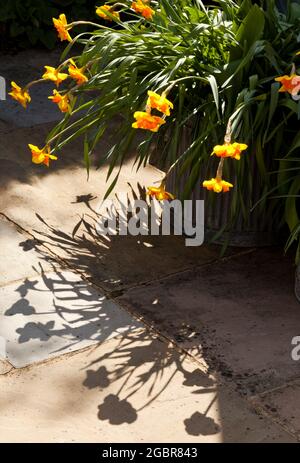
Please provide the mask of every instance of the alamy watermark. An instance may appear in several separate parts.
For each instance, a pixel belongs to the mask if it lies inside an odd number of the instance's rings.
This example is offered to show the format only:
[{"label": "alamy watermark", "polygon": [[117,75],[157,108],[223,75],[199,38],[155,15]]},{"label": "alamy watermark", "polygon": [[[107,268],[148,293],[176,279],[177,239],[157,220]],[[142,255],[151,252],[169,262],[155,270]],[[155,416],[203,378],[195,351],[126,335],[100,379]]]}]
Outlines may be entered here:
[{"label": "alamy watermark", "polygon": [[6,81],[4,77],[0,76],[0,100],[6,100]]},{"label": "alamy watermark", "polygon": [[292,360],[297,361],[299,361],[300,359],[300,336],[296,336],[292,339],[291,343],[294,347],[291,352],[291,356]]},{"label": "alamy watermark", "polygon": [[204,241],[204,201],[200,200],[195,201],[189,200],[181,201],[177,200],[169,201],[160,201],[153,199],[149,201],[143,200],[134,200],[130,201],[127,194],[117,196],[117,200],[106,200],[101,203],[97,209],[98,217],[96,228],[98,234],[104,236],[110,235],[129,236],[156,236],[160,235],[167,236],[173,235],[184,236],[186,246],[201,246]]}]

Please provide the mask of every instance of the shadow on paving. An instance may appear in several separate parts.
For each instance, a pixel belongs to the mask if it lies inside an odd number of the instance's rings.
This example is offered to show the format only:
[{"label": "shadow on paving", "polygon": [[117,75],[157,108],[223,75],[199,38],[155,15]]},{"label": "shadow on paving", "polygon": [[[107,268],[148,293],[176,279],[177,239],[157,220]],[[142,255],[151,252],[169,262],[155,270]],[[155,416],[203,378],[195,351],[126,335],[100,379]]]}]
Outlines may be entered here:
[{"label": "shadow on paving", "polygon": [[[99,406],[98,413],[99,420],[108,422],[112,425],[130,424],[138,419],[138,414],[144,409],[151,406],[155,401],[159,399],[162,393],[168,389],[176,375],[181,373],[184,379],[182,385],[188,388],[193,388],[193,394],[209,394],[212,398],[204,412],[197,411],[183,422],[187,433],[194,436],[201,435],[206,436],[220,433],[220,428],[213,418],[208,416],[209,411],[217,399],[216,395],[217,391],[214,380],[197,368],[192,371],[185,370],[184,363],[188,355],[177,352],[173,345],[161,341],[148,333],[136,333],[130,333],[122,338],[117,347],[107,351],[103,356],[95,360],[87,367],[86,378],[83,384],[88,390],[97,388],[104,390],[116,382],[121,383],[116,394],[107,395]],[[131,403],[137,393],[145,398],[144,403],[140,404],[139,408],[135,408]],[[116,367],[113,371],[108,371],[102,363],[111,360]],[[172,398],[169,399],[172,405]],[[200,388],[195,391],[195,387]]]},{"label": "shadow on paving", "polygon": [[[123,295],[119,301],[160,331],[207,365],[207,374],[196,367],[186,370],[187,354],[142,328],[138,322],[113,318],[104,304],[104,299],[96,295],[87,282],[80,279],[73,281],[54,266],[45,272],[42,266],[36,270],[41,276],[42,283],[35,278],[27,278],[15,288],[15,300],[6,307],[3,319],[17,319],[17,346],[25,352],[32,352],[32,341],[39,350],[50,343],[48,350],[57,352],[87,343],[108,341],[113,332],[119,333],[117,346],[107,342],[105,353],[87,366],[83,385],[86,391],[97,389],[107,392],[95,412],[100,422],[107,422],[115,426],[135,423],[143,410],[149,409],[168,392],[168,410],[176,408],[175,380],[180,375],[189,403],[189,411],[184,410],[183,429],[191,436],[214,436],[221,433],[223,442],[234,441],[237,432],[240,440],[250,440],[250,431],[260,432],[265,440],[265,423],[259,426],[257,416],[249,425],[244,421],[250,416],[243,412],[245,404],[236,399],[234,411],[232,407],[232,396],[220,385],[219,374],[242,382],[243,388],[258,382],[262,368],[255,363],[255,359],[261,359],[262,365],[268,356],[266,375],[282,380],[278,372],[286,360],[286,355],[275,346],[275,353],[281,361],[278,366],[265,346],[272,337],[288,344],[290,335],[300,323],[291,299],[284,299],[287,317],[290,317],[287,336],[283,339],[279,333],[285,329],[279,308],[281,292],[291,274],[290,265],[285,262],[279,274],[272,263],[266,267],[264,260],[270,258],[264,253],[255,264],[243,256],[236,270],[229,271],[231,263],[217,263],[204,270],[187,271],[185,277],[176,276],[162,280],[166,275],[197,266],[197,251],[186,247],[178,237],[100,237],[96,231],[97,213],[95,209],[95,196],[88,194],[74,198],[74,204],[84,203],[87,211],[70,234],[49,224],[45,218],[38,216],[44,230],[35,230],[36,238],[23,241],[20,245],[24,252],[36,250],[48,265],[50,256],[45,246],[62,259],[67,267],[84,274],[86,278],[103,289],[112,297]],[[22,130],[22,136],[13,136],[15,128],[10,130],[9,143],[4,143],[0,161],[0,180],[2,193],[6,191],[10,183],[21,183],[24,195],[24,184],[36,184],[36,171],[40,182],[48,175],[48,170],[32,165],[26,143],[41,144],[52,127],[52,124]],[[81,161],[73,147],[79,146],[77,142],[70,146],[69,155],[61,158],[50,167],[53,172],[75,168]],[[97,150],[94,164],[100,163],[103,152],[108,150],[118,133],[117,121],[109,129]],[[274,289],[276,310],[266,308],[263,303],[265,294],[259,281],[273,271],[275,276],[270,278],[265,286],[268,292]],[[216,260],[217,253],[202,247],[200,262],[206,264]],[[39,304],[40,294],[47,295],[51,304],[47,305],[47,314]],[[125,289],[152,280],[159,280],[130,290]],[[136,397],[142,390],[144,399],[136,405]],[[23,110],[18,107],[17,115],[22,124]],[[289,364],[289,378],[294,371]],[[145,193],[140,189],[139,200]],[[256,291],[258,299],[252,299]],[[269,325],[265,317],[272,319]],[[259,327],[262,318],[265,322]]]},{"label": "shadow on paving", "polygon": [[63,354],[69,353],[97,343],[102,343],[120,335],[141,328],[141,324],[133,319],[126,311],[121,310],[118,304],[110,300],[73,272],[57,269],[54,263],[52,266],[47,258],[48,269],[45,273],[42,265],[38,268],[33,268],[38,275],[34,277],[27,278],[21,282],[12,282],[0,288],[1,309],[0,316],[0,339],[6,339],[5,356],[14,367],[20,368]]},{"label": "shadow on paving", "polygon": [[[161,394],[171,388],[173,379],[180,373],[184,376],[183,385],[188,388],[196,386],[194,411],[184,419],[185,431],[192,436],[211,436],[222,433],[222,440],[226,442],[232,440],[233,424],[245,429],[244,401],[237,406],[242,408],[240,414],[236,419],[231,417],[230,402],[221,384],[226,379],[232,379],[235,387],[240,381],[242,393],[246,393],[250,384],[259,382],[262,371],[253,359],[261,357],[266,371],[264,379],[282,365],[275,362],[269,351],[262,356],[262,333],[267,344],[272,331],[260,332],[270,324],[264,317],[274,317],[271,306],[258,305],[254,294],[263,301],[264,292],[273,288],[278,303],[288,276],[278,284],[278,272],[275,265],[279,256],[268,250],[246,256],[239,256],[224,262],[212,263],[212,258],[204,266],[161,279],[161,269],[164,264],[164,256],[160,254],[160,241],[165,239],[175,247],[175,256],[178,250],[178,237],[118,236],[103,237],[98,235],[96,228],[98,216],[93,204],[94,197],[90,195],[76,197],[75,202],[86,203],[87,211],[70,234],[51,226],[39,215],[43,231],[34,230],[35,238],[20,243],[23,250],[36,249],[42,259],[48,260],[48,249],[62,258],[67,267],[83,273],[86,278],[106,290],[110,297],[118,297],[118,301],[185,349],[179,352],[170,344],[160,341],[147,332],[125,327],[118,346],[111,349],[108,343],[106,354],[88,365],[84,385],[86,389],[108,389],[121,380],[122,384],[116,392],[109,391],[100,404],[97,411],[99,420],[108,422],[112,425],[130,424],[136,421],[140,412],[160,399]],[[109,317],[101,318],[101,309],[90,295],[83,296],[88,300],[88,307],[80,308],[80,301],[85,290],[72,289],[71,299],[76,305],[70,309],[64,308],[64,301],[54,305],[56,314],[63,320],[71,314],[74,323],[79,321],[84,324],[84,330],[64,326],[58,330],[49,322],[41,328],[46,338],[40,337],[40,341],[55,337],[67,337],[75,343],[81,338],[103,340],[108,337],[110,322]],[[8,309],[7,316],[19,313],[30,316],[34,313],[34,306],[25,300],[28,293],[36,290],[34,281],[25,281],[18,290],[24,305],[17,301]],[[186,350],[207,366],[207,375],[198,368],[191,372],[186,370],[183,364],[187,357]],[[54,277],[42,273],[44,283],[49,291],[55,292],[55,283],[68,284],[57,271]],[[34,325],[19,327],[19,343],[26,343],[39,326],[35,321]],[[138,285],[131,284],[145,266],[149,265],[149,283]],[[135,395],[142,390],[146,398],[137,408],[134,404]],[[266,262],[269,276],[268,284],[258,284],[262,274],[266,275]],[[110,371],[102,364],[112,359],[115,367]],[[288,261],[284,261],[285,274],[293,268]],[[284,290],[285,300],[293,301],[293,296],[289,297]],[[196,251],[184,247],[186,254]],[[131,271],[136,272],[136,276],[126,277]],[[170,396],[170,406],[176,406]],[[279,314],[276,306],[276,323]],[[264,318],[263,327],[258,324]],[[295,315],[291,322],[295,326]],[[209,416],[213,409],[215,416]],[[296,375],[295,367],[291,372]]]},{"label": "shadow on paving", "polygon": [[[75,197],[73,204],[84,203],[87,211],[74,226],[72,233],[65,232],[62,228],[54,227],[38,214],[36,216],[41,224],[41,229],[32,230],[37,240],[28,240],[22,244],[26,247],[35,247],[41,251],[41,245],[45,246],[62,259],[68,267],[72,268],[81,273],[88,279],[112,296],[120,295],[126,288],[157,279],[195,266],[201,263],[206,263],[214,261],[219,257],[219,249],[215,246],[204,246],[200,248],[186,247],[184,238],[174,235],[168,236],[138,235],[140,236],[100,235],[97,230],[98,220],[103,217],[98,213],[96,197],[90,194]],[[138,199],[145,200],[146,196],[145,188],[138,184],[135,189],[129,184],[130,192],[126,195],[129,201]],[[124,200],[115,195],[116,205]],[[237,252],[237,248],[233,251],[228,249],[228,253]]]},{"label": "shadow on paving", "polygon": [[[57,323],[51,320],[43,324],[37,321],[26,323],[17,329],[19,343],[23,345],[34,339],[47,343],[52,337],[60,337],[68,340],[71,347],[83,340],[102,341],[108,338],[113,330],[121,330],[122,336],[118,347],[107,352],[105,356],[94,361],[88,368],[84,385],[88,389],[100,388],[104,390],[120,379],[124,382],[116,394],[109,393],[99,406],[98,419],[116,425],[137,421],[139,412],[156,401],[172,382],[173,378],[179,373],[184,375],[183,387],[200,387],[194,394],[209,394],[209,402],[204,411],[197,410],[183,422],[187,433],[194,436],[201,435],[206,436],[220,433],[220,426],[208,414],[216,399],[217,390],[214,380],[197,368],[190,372],[186,370],[183,365],[188,355],[177,352],[173,345],[162,342],[147,331],[136,330],[139,325],[112,326],[109,315],[104,313],[102,305],[94,301],[94,294],[89,292],[89,285],[83,281],[75,285],[66,280],[63,273],[56,270],[54,264],[51,272],[44,272],[42,264],[38,270],[42,277],[44,289],[39,289],[37,279],[25,279],[16,290],[20,297],[5,311],[5,316],[21,315],[25,317],[40,316],[30,299],[33,292],[48,291],[53,295],[53,305],[51,309],[62,321],[62,327],[56,328]],[[53,252],[64,250],[63,259],[67,266],[85,274],[93,283],[101,283],[110,295],[120,294],[124,276],[133,266],[131,260],[126,263],[126,256],[131,258],[130,247],[138,260],[134,266],[139,274],[141,266],[149,263],[149,254],[154,253],[154,260],[159,258],[161,240],[176,240],[172,243],[178,246],[177,237],[140,237],[99,236],[95,228],[98,215],[93,206],[94,196],[86,195],[76,197],[74,203],[83,202],[86,206],[88,212],[75,227],[73,235],[49,226],[42,217],[38,216],[42,225],[48,227],[48,232],[33,231],[38,238],[24,240],[18,245],[26,252],[35,249],[47,264],[52,261],[44,247],[50,247]],[[130,401],[142,388],[146,397],[145,403],[141,407],[135,408]],[[102,366],[103,360],[113,360],[118,366],[112,373]],[[150,259],[149,278],[156,278],[160,276],[158,263],[151,275],[152,259]],[[139,185],[139,197],[145,198],[145,191]],[[83,301],[87,302],[82,309],[80,306]],[[67,300],[70,308],[64,307]],[[119,250],[114,252],[115,244]],[[137,197],[132,189],[133,197]],[[129,386],[129,392],[124,393]],[[143,372],[139,374],[141,367]]]},{"label": "shadow on paving", "polygon": [[[55,125],[47,122],[29,127],[16,129],[11,128],[2,136],[5,140],[2,151],[0,155],[0,191],[6,191],[10,184],[18,183],[23,184],[32,185],[36,184],[37,180],[41,180],[49,175],[49,170],[46,166],[33,164],[31,160],[31,153],[28,147],[28,143],[41,147],[45,145],[45,141]],[[74,169],[80,167],[85,170],[83,156],[78,156],[78,147],[83,147],[84,140],[82,136],[79,136],[76,141],[70,142],[67,148],[54,152],[59,158],[51,163],[51,173],[55,174],[68,169]],[[115,144],[118,138],[120,120],[117,117],[109,126],[105,132],[105,136],[100,140],[91,159],[91,167],[98,168],[100,166],[106,168],[109,163],[103,161],[103,153],[107,153],[111,147]],[[127,155],[127,160],[132,158],[135,154],[134,150],[139,138],[138,136],[136,143],[133,143],[132,152]],[[86,175],[83,170],[83,177],[86,181]],[[20,111],[25,111],[21,106]],[[107,188],[110,184],[108,181]]]},{"label": "shadow on paving", "polygon": [[[67,279],[61,271],[45,272],[40,268],[44,288],[42,290],[38,280],[25,280],[15,289],[20,298],[5,311],[4,317],[21,317],[23,324],[16,329],[18,341],[25,353],[27,344],[31,346],[31,341],[38,341],[40,345],[50,343],[52,338],[61,338],[64,343],[61,351],[74,346],[83,341],[105,342],[114,331],[119,333],[117,346],[107,343],[104,355],[92,361],[86,368],[86,377],[82,385],[87,389],[98,389],[102,391],[113,388],[114,384],[118,383],[118,391],[108,392],[98,407],[97,416],[100,421],[106,421],[111,425],[131,424],[137,420],[141,411],[157,402],[163,393],[167,391],[179,374],[183,376],[182,385],[187,389],[186,394],[200,394],[202,399],[200,406],[195,405],[195,412],[185,418],[183,423],[186,433],[193,436],[213,436],[221,433],[221,428],[214,417],[209,416],[209,412],[218,400],[218,393],[215,380],[196,367],[191,371],[185,368],[185,362],[189,357],[187,353],[178,352],[172,343],[166,343],[147,330],[141,329],[139,323],[132,322],[129,326],[127,319],[123,325],[120,318],[116,319],[106,310],[104,304],[95,300],[95,294],[89,291],[90,286],[83,281],[74,283]],[[49,292],[53,299],[53,305],[47,313],[40,308],[29,302],[34,299],[34,293]],[[46,315],[49,322],[39,322],[38,318]],[[170,406],[177,406],[172,394],[170,398]],[[57,318],[61,319],[61,326],[57,327]],[[24,321],[33,317],[38,321]],[[138,394],[138,406],[134,405]],[[111,368],[104,365],[107,361]]]}]

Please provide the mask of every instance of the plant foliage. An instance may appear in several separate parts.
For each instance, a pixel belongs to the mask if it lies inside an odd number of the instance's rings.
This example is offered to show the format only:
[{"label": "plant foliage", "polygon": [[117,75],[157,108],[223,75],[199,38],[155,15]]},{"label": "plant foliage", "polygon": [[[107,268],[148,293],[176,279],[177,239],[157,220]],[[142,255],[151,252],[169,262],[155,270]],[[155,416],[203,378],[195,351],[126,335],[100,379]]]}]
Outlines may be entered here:
[{"label": "plant foliage", "polygon": [[[151,20],[146,20],[129,9],[132,1],[119,2],[121,18],[117,27],[110,22],[81,34],[66,48],[62,61],[71,55],[73,44],[80,43],[84,50],[77,59],[78,66],[87,66],[89,81],[83,86],[69,89],[75,97],[72,114],[68,114],[49,136],[48,141],[56,144],[55,149],[59,150],[68,142],[84,134],[84,156],[87,167],[97,144],[116,117],[122,117],[112,140],[111,149],[101,157],[103,163],[109,163],[109,177],[123,162],[137,135],[132,126],[134,112],[145,108],[148,90],[160,92],[170,89],[169,97],[174,103],[174,111],[157,135],[146,131],[138,148],[137,167],[148,162],[153,144],[159,147],[161,165],[169,166],[175,163],[179,175],[187,175],[183,197],[188,197],[208,171],[211,163],[210,156],[213,145],[222,142],[229,119],[232,119],[232,137],[250,145],[248,152],[239,163],[234,163],[234,189],[231,194],[231,226],[242,215],[246,222],[254,207],[259,208],[262,220],[278,218],[281,225],[287,224],[291,232],[287,246],[299,239],[300,225],[299,212],[300,174],[299,170],[300,148],[299,122],[300,114],[300,102],[287,93],[279,93],[279,83],[275,81],[276,77],[290,74],[293,68],[299,74],[300,56],[296,55],[300,48],[300,6],[298,2],[255,1],[247,0],[218,0],[214,6],[207,6],[200,0],[163,0],[150,2],[156,12]],[[182,151],[177,149],[186,129],[190,134],[190,144]],[[261,183],[261,194],[258,199],[253,196],[253,184]],[[111,181],[108,193],[112,190],[118,179],[118,174]],[[126,12],[126,21],[121,20]]]}]

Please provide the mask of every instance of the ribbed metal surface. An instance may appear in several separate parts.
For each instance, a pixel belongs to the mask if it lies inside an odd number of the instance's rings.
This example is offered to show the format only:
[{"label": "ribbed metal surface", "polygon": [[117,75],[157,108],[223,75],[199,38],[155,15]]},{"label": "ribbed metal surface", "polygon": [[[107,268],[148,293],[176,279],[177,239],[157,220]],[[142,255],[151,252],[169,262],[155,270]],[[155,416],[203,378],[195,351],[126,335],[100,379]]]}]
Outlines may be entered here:
[{"label": "ribbed metal surface", "polygon": [[[273,217],[265,218],[269,215],[256,208],[252,211],[250,205],[247,211],[247,222],[240,213],[235,221],[234,226],[230,228],[230,232],[225,231],[216,241],[220,243],[227,241],[232,245],[246,247],[272,245],[278,243],[278,228]],[[215,176],[215,166],[213,171],[203,174],[203,178],[200,178],[190,197],[193,200],[196,208],[196,200],[205,200],[205,217],[206,239],[209,240],[214,236],[228,223],[232,198],[232,193],[220,194],[215,194],[212,202],[212,194],[202,187],[203,180]],[[261,198],[262,190],[258,168],[254,155],[251,160],[251,168],[253,179],[253,184],[250,201],[249,200],[249,194],[245,199],[246,204],[254,204]],[[190,175],[187,173],[178,178],[176,168],[169,175],[166,186],[168,191],[176,193],[179,198],[183,192],[185,183]],[[178,153],[183,152],[190,143],[189,134],[187,130],[181,141]],[[234,183],[234,173],[232,169],[229,179]]]},{"label": "ribbed metal surface", "polygon": [[295,275],[295,294],[299,302],[300,302],[300,264],[298,264]]}]

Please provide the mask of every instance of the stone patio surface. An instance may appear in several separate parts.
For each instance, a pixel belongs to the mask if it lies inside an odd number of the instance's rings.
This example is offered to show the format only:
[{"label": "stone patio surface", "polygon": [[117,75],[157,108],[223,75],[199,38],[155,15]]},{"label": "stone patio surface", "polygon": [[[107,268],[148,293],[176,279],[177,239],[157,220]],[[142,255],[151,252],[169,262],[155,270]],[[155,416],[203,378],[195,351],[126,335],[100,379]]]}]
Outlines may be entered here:
[{"label": "stone patio surface", "polygon": [[[27,113],[10,101],[0,101],[0,132],[2,145],[0,159],[0,442],[298,442],[300,438],[300,418],[297,405],[300,399],[300,361],[292,360],[292,339],[300,334],[300,307],[293,293],[294,266],[292,258],[284,256],[280,248],[260,249],[229,249],[221,260],[218,247],[206,245],[196,248],[187,248],[182,237],[103,237],[96,234],[97,211],[106,190],[107,165],[98,170],[93,166],[88,182],[83,164],[81,141],[66,147],[50,168],[33,165],[27,143],[41,145],[57,117],[45,102],[46,87],[35,94],[32,109]],[[133,151],[125,164],[115,191],[111,195],[143,196],[145,187],[161,179],[162,173],[150,165],[135,172]],[[57,56],[40,53],[32,57],[25,52],[15,57],[0,57],[0,74],[9,79],[17,75],[22,84],[23,68],[30,64],[28,74],[35,78],[43,65],[55,63]],[[114,132],[114,126],[99,146],[94,157],[100,158]]]}]

